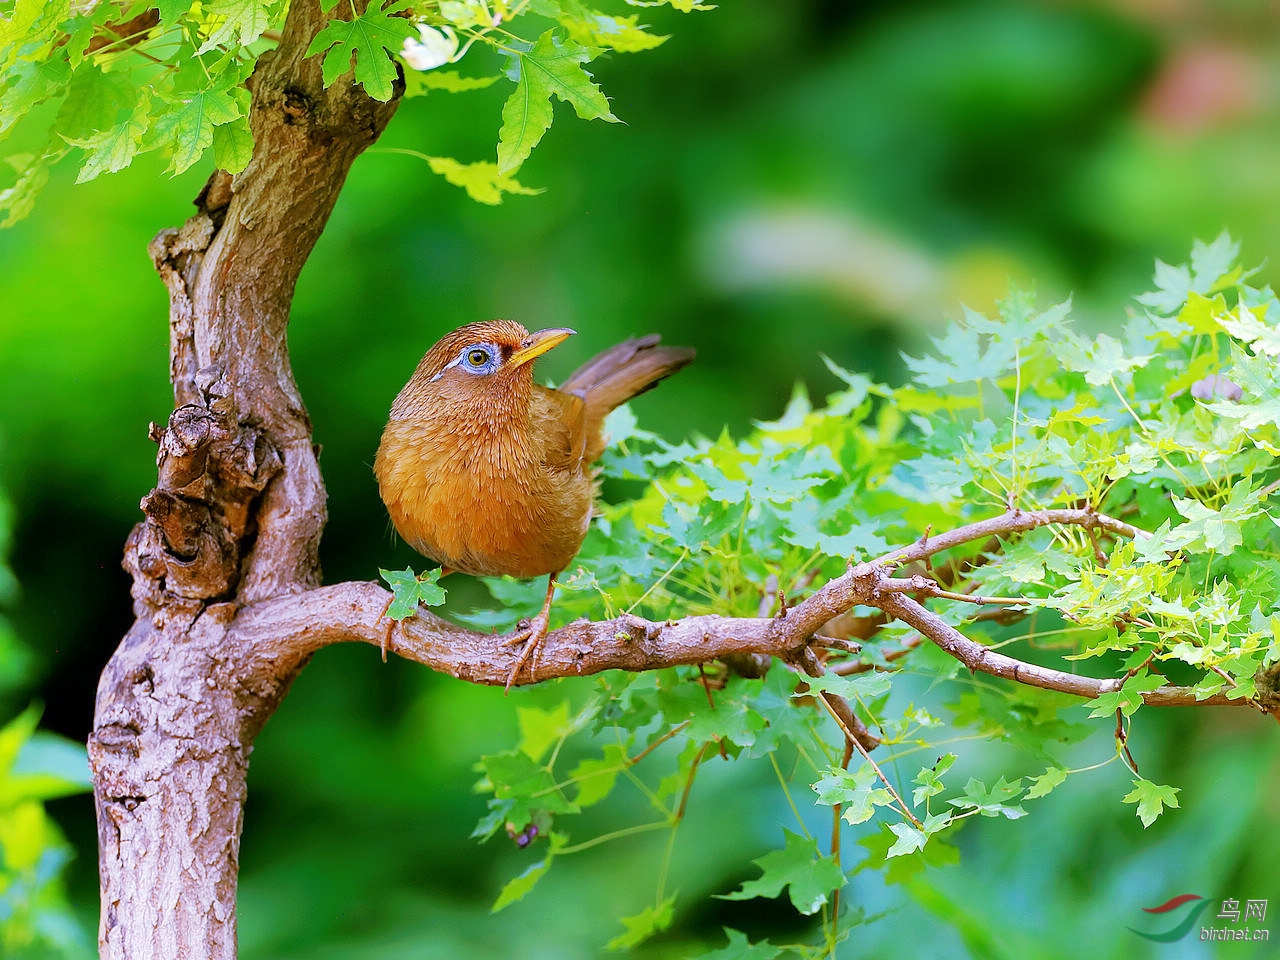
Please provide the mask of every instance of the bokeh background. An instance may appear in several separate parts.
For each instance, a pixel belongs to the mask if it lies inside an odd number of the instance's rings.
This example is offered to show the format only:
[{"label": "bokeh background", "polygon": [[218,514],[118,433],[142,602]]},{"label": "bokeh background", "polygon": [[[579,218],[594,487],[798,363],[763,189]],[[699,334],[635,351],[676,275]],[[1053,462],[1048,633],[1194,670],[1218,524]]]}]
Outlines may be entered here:
[{"label": "bokeh background", "polygon": [[[818,395],[836,387],[818,355],[896,383],[901,359],[967,305],[988,311],[1013,280],[1052,301],[1073,293],[1080,323],[1105,330],[1148,284],[1154,259],[1184,260],[1192,240],[1231,230],[1264,280],[1277,277],[1280,243],[1280,10],[1262,0],[1101,0],[1095,3],[727,0],[714,12],[641,11],[670,41],[655,51],[592,65],[626,126],[580,122],[558,103],[556,124],[520,175],[546,193],[481,207],[407,156],[373,151],[361,159],[299,285],[291,333],[295,370],[313,417],[331,498],[323,556],[327,579],[364,578],[416,559],[392,540],[369,468],[388,406],[423,351],[447,329],[493,315],[580,331],[540,367],[552,379],[623,336],[651,331],[699,348],[698,363],[635,404],[643,426],[674,439],[776,417],[797,379]],[[489,917],[495,892],[537,854],[467,839],[484,801],[471,791],[475,758],[513,744],[515,703],[556,703],[556,689],[502,697],[354,647],[321,652],[262,736],[254,756],[242,860],[242,956],[260,958],[590,957],[640,907],[660,852],[642,837],[564,861],[524,903]],[[4,610],[16,641],[0,645],[0,719],[40,700],[46,728],[82,742],[90,727],[96,676],[131,619],[120,549],[155,475],[147,424],[168,417],[166,298],[144,252],[152,235],[183,221],[208,169],[170,180],[151,156],[124,173],[73,188],[74,169],[56,176],[30,220],[0,234],[0,486],[15,505],[11,565],[21,588]],[[1069,782],[1018,823],[982,821],[960,836],[963,860],[909,891],[860,873],[846,894],[878,916],[843,947],[849,957],[1274,956],[1251,945],[1147,944],[1124,928],[1145,925],[1140,909],[1179,893],[1274,899],[1280,781],[1275,729],[1245,711],[1143,712],[1134,743],[1149,778],[1182,786],[1182,806],[1145,831],[1119,798],[1129,785],[1119,765]],[[643,951],[661,957],[719,943],[722,923],[785,943],[806,929],[785,903],[708,901],[755,873],[748,860],[779,844],[787,813],[767,787],[773,773],[742,768],[706,777],[696,790],[671,881],[685,893],[675,928]],[[382,143],[470,161],[492,155],[504,90],[433,95],[403,104]],[[97,919],[92,803],[81,795],[49,805],[78,854],[66,876],[88,948]],[[639,815],[620,802],[604,827]],[[1105,759],[1108,730],[1090,748]]]}]

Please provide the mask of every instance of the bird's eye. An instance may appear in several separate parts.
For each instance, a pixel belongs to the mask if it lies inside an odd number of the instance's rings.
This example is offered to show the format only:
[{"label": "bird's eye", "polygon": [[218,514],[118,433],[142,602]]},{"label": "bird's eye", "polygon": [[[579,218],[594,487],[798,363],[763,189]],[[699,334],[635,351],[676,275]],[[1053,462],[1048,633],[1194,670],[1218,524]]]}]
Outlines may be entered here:
[{"label": "bird's eye", "polygon": [[474,348],[467,352],[467,359],[470,364],[477,367],[483,366],[491,360],[489,354],[486,350],[479,348]]}]

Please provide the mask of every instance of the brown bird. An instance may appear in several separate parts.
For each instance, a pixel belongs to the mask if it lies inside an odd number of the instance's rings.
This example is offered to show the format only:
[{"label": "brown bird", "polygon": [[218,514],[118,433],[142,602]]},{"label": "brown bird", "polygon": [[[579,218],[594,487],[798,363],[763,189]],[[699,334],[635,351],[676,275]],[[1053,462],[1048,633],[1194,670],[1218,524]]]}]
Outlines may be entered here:
[{"label": "brown bird", "polygon": [[545,602],[539,614],[505,641],[525,644],[506,682],[508,690],[545,636],[557,575],[569,565],[587,534],[597,488],[591,465],[604,449],[603,421],[608,412],[689,363],[696,356],[693,349],[661,346],[657,335],[628,340],[592,358],[555,389],[533,383],[533,361],[575,332],[561,327],[530,332],[513,320],[471,323],[445,336],[428,351],[394,402],[373,466],[382,497],[396,530],[412,548],[451,570],[478,576],[549,577]]}]

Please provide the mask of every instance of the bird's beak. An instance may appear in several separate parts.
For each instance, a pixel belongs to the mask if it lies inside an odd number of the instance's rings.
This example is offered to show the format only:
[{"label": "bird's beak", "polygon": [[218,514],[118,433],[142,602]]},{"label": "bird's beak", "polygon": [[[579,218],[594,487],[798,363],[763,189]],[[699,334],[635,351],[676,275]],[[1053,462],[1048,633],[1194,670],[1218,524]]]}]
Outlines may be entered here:
[{"label": "bird's beak", "polygon": [[531,361],[555,347],[576,332],[570,328],[547,328],[535,332],[523,341],[521,347],[512,353],[506,363],[506,367],[514,368]]}]

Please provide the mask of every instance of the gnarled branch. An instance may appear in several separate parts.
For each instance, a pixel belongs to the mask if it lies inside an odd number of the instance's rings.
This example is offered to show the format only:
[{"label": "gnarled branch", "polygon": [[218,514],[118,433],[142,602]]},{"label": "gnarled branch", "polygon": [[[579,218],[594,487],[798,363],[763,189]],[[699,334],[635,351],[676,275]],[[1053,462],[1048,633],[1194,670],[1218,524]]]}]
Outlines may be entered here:
[{"label": "gnarled branch", "polygon": [[[637,671],[696,664],[735,655],[767,655],[798,662],[822,625],[858,606],[871,606],[907,623],[971,669],[1023,683],[1090,698],[1122,688],[1121,678],[1097,679],[1036,666],[996,652],[968,638],[903,592],[925,584],[889,576],[895,565],[953,546],[1055,524],[1102,528],[1123,535],[1145,536],[1142,532],[1091,510],[1016,511],[960,527],[949,533],[849,568],[800,604],[775,617],[692,616],[658,623],[630,614],[606,621],[579,620],[552,631],[520,683],[591,674],[610,669]],[[374,582],[348,582],[262,602],[241,609],[228,633],[254,654],[251,672],[265,677],[292,669],[318,649],[334,643],[354,641],[382,645],[401,656],[472,683],[505,684],[513,655],[499,637],[462,628],[424,610],[393,627],[388,641],[388,622],[381,617],[390,594]],[[1243,705],[1251,701],[1216,696],[1197,700],[1193,689],[1168,686],[1142,695],[1150,705]]]}]

